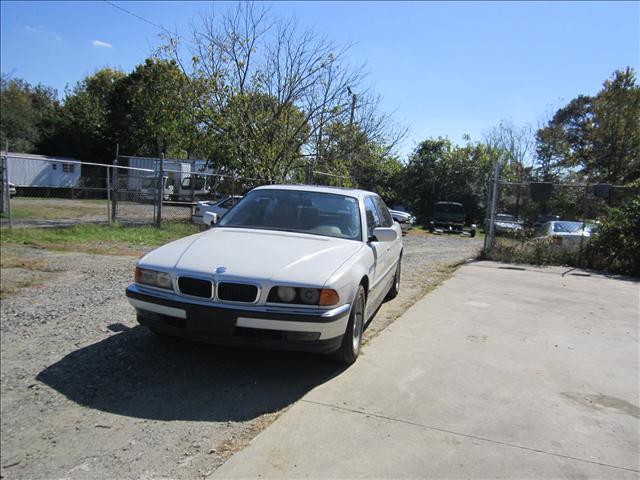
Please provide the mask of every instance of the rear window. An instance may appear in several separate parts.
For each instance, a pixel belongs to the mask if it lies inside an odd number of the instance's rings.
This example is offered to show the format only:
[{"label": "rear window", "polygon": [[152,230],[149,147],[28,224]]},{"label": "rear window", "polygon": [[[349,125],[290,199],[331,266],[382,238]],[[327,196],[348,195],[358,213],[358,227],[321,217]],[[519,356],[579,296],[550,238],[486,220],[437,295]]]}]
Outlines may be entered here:
[{"label": "rear window", "polygon": [[577,222],[554,222],[553,227],[553,231],[557,233],[572,233],[579,232],[582,228],[583,223]]},{"label": "rear window", "polygon": [[464,208],[462,205],[454,204],[436,204],[435,209],[436,212],[445,213],[453,213],[464,214]]}]

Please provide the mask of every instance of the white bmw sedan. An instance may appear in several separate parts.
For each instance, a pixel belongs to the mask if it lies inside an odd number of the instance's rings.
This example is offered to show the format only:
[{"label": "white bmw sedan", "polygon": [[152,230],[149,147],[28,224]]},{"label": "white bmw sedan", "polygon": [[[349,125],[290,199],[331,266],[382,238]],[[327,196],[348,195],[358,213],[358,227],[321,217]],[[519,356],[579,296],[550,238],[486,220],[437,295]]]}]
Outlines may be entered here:
[{"label": "white bmw sedan", "polygon": [[269,186],[253,189],[213,227],[202,233],[183,238],[158,248],[141,259],[136,267],[135,282],[127,288],[126,295],[136,310],[138,321],[156,333],[174,335],[213,343],[330,353],[341,362],[352,363],[359,355],[363,330],[383,300],[397,296],[400,282],[402,249],[401,230],[378,195],[360,190],[305,186]]}]

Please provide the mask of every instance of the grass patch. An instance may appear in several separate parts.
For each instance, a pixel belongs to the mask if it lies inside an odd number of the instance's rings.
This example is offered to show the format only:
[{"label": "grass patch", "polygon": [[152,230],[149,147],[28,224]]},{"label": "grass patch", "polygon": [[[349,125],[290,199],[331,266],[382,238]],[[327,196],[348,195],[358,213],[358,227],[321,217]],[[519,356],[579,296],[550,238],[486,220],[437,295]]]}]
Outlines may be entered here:
[{"label": "grass patch", "polygon": [[[59,199],[52,198],[48,199],[29,199],[23,198],[17,199],[13,198],[11,202],[12,212],[13,219],[57,220],[66,219],[75,219],[83,217],[100,215],[106,218],[107,212],[107,205],[106,200],[101,201],[95,200],[81,200]],[[9,218],[6,212],[1,215],[2,218]]]},{"label": "grass patch", "polygon": [[123,226],[117,223],[111,226],[87,224],[74,226],[66,228],[14,228],[10,231],[2,228],[0,244],[16,244],[63,251],[76,251],[90,253],[125,255],[137,255],[147,250],[151,247],[156,247],[182,237],[197,233],[201,230],[199,226],[185,223],[166,223],[159,229],[152,226]]}]

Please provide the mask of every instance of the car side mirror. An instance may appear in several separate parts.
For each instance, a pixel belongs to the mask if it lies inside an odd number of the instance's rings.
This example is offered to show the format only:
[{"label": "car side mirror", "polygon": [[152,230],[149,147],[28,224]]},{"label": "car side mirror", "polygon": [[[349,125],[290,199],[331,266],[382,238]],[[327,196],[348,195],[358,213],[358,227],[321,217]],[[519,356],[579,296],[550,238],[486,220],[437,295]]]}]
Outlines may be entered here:
[{"label": "car side mirror", "polygon": [[209,227],[210,227],[214,226],[217,222],[218,221],[218,217],[217,213],[213,212],[205,212],[203,216],[203,223]]},{"label": "car side mirror", "polygon": [[377,227],[379,228],[374,228],[373,233],[373,237],[379,242],[392,242],[397,239],[398,235],[395,229],[391,227]]}]

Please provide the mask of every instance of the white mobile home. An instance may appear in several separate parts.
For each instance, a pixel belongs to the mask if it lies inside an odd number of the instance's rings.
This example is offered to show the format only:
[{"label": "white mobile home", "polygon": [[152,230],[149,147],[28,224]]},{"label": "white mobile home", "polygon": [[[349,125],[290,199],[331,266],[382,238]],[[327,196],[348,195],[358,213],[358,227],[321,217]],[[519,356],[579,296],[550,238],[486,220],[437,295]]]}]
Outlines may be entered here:
[{"label": "white mobile home", "polygon": [[39,155],[16,153],[9,152],[6,156],[7,158],[7,168],[9,181],[17,187],[33,187],[66,188],[77,187],[79,183],[81,172],[81,165],[74,159],[66,157],[52,157]]}]

